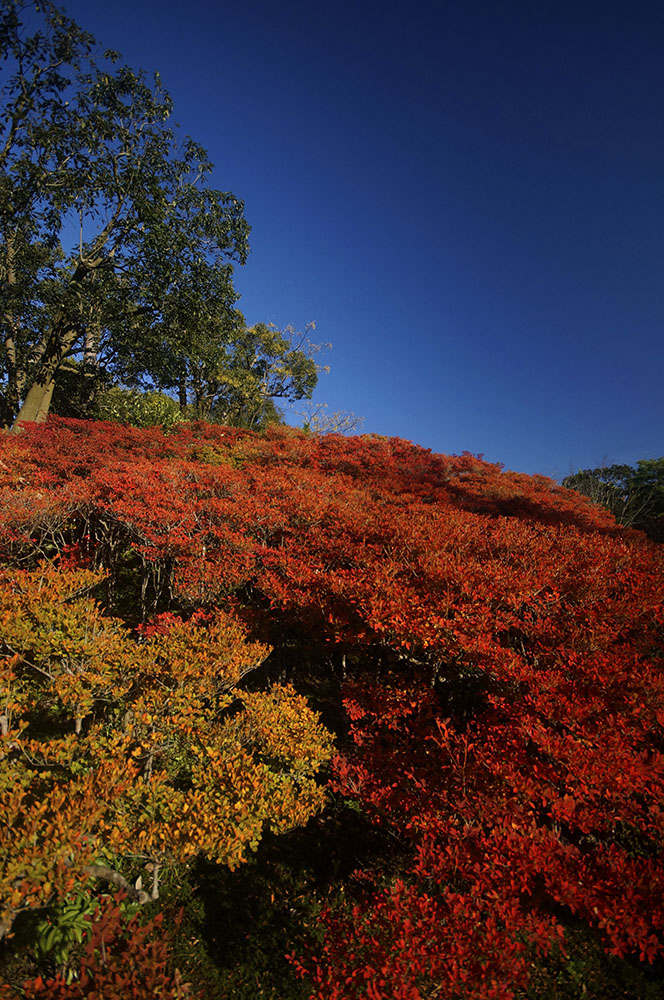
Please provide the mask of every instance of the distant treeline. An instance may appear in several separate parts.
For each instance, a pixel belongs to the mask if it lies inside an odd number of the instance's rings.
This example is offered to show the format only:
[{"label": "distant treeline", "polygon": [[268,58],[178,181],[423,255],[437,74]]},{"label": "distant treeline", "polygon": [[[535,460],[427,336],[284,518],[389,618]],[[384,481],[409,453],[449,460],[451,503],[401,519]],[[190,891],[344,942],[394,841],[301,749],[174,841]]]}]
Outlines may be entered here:
[{"label": "distant treeline", "polygon": [[638,460],[636,467],[624,464],[583,470],[564,479],[562,485],[576,490],[612,512],[620,524],[645,531],[650,537],[659,542],[664,541],[664,458]]}]

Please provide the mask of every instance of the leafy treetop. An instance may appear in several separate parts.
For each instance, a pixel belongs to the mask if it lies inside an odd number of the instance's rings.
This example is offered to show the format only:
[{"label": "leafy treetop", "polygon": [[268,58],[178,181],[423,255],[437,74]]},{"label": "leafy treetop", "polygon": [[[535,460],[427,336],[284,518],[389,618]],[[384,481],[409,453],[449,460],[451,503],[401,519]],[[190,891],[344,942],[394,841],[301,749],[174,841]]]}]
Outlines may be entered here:
[{"label": "leafy treetop", "polygon": [[72,357],[81,361],[81,377],[94,378],[102,369],[122,381],[136,376],[136,358],[140,356],[142,370],[154,379],[164,379],[167,361],[173,377],[186,378],[188,370],[228,343],[237,327],[232,263],[246,261],[249,231],[240,199],[209,186],[212,165],[204,149],[189,137],[180,141],[170,123],[173,105],[157,74],[152,81],[122,64],[116,52],[99,53],[94,39],[50,2],[30,6],[11,0],[0,4],[0,49],[6,69],[0,112],[0,270],[5,289],[0,354],[0,423],[41,419],[48,411],[57,375]]}]

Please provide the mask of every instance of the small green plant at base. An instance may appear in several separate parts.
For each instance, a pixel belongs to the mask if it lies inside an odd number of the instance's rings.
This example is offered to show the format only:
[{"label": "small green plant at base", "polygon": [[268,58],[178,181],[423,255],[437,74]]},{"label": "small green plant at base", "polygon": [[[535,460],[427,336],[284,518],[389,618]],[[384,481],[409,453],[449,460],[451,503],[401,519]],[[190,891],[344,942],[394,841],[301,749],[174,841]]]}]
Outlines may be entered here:
[{"label": "small green plant at base", "polygon": [[84,936],[90,927],[90,920],[98,904],[95,898],[91,899],[89,893],[72,891],[60,902],[49,909],[32,927],[32,945],[36,959],[42,968],[46,963],[53,965],[54,969],[67,983],[71,983],[75,977],[75,972],[70,963],[70,957],[74,948],[83,942]]}]

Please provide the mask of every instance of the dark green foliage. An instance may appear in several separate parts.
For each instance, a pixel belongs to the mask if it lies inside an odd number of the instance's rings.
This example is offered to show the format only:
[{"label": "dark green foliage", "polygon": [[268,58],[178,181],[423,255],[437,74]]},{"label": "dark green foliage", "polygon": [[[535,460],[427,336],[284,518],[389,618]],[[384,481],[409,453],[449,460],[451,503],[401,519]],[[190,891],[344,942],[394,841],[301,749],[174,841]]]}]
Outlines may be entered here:
[{"label": "dark green foliage", "polygon": [[642,529],[658,542],[664,540],[664,458],[638,460],[636,468],[628,465],[615,465],[583,470],[564,479],[562,485],[577,491],[610,510],[621,525]]},{"label": "dark green foliage", "polygon": [[59,371],[55,386],[50,410],[56,415],[81,419],[94,419],[97,400],[110,386],[110,378],[107,372],[94,365],[87,365],[70,357]]},{"label": "dark green foliage", "polygon": [[[99,416],[98,394],[112,385],[175,391],[183,414],[258,430],[281,419],[273,401],[310,399],[319,371],[311,356],[319,349],[289,329],[283,332],[262,323],[248,329],[236,306],[232,267],[247,260],[249,231],[242,203],[232,194],[211,188],[212,167],[205,150],[188,137],[182,139],[171,125],[172,103],[157,74],[153,80],[121,64],[117,52],[98,57],[95,40],[48,2],[30,9],[11,0],[0,0],[0,48],[6,59],[9,75],[0,95],[0,274],[4,282],[4,307],[0,314],[0,426],[44,419],[51,406],[58,415],[91,418]],[[146,427],[155,422],[142,415],[129,421]]]},{"label": "dark green foliage", "polygon": [[8,427],[16,419],[41,420],[48,411],[55,383],[69,357],[121,380],[147,372],[154,380],[180,364],[183,358],[196,358],[212,338],[223,343],[234,316],[233,262],[245,262],[249,229],[241,201],[208,185],[212,167],[205,150],[189,138],[180,140],[169,123],[173,105],[157,74],[153,81],[121,64],[116,52],[97,57],[94,39],[49,2],[31,8],[10,0],[0,4],[0,48],[8,73],[0,98],[0,267],[6,290],[0,325],[0,423]]},{"label": "dark green foliage", "polygon": [[661,1000],[664,996],[664,969],[657,966],[647,967],[607,954],[599,942],[587,929],[571,921],[566,927],[566,955],[559,951],[541,962],[526,995],[529,1000],[625,1000]]},{"label": "dark green foliage", "polygon": [[175,964],[186,970],[186,978],[202,991],[205,1000],[308,1000],[311,988],[300,980],[286,957],[316,938],[318,914],[325,900],[352,898],[357,888],[353,874],[358,864],[373,863],[385,866],[400,852],[400,846],[384,832],[370,824],[362,812],[343,800],[333,799],[324,815],[283,837],[266,836],[257,851],[240,870],[233,873],[201,860],[188,878],[174,880],[165,886],[163,902],[185,907],[185,917],[176,939],[174,955]]}]

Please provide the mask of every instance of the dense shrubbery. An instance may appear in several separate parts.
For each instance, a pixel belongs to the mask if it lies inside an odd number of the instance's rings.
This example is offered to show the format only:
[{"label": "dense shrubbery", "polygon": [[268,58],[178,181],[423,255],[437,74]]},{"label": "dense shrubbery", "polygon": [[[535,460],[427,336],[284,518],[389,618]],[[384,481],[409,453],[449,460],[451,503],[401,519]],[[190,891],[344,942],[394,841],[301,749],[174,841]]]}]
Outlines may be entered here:
[{"label": "dense shrubbery", "polygon": [[161,426],[167,432],[182,422],[184,418],[177,402],[166,394],[159,392],[140,392],[113,387],[100,394],[95,403],[95,415],[98,419],[141,427]]},{"label": "dense shrubbery", "polygon": [[[145,942],[157,941],[166,994],[418,999],[571,995],[582,977],[589,996],[621,996],[617,983],[636,983],[644,996],[652,986],[639,969],[658,967],[664,949],[662,551],[640,534],[618,526],[610,514],[545,478],[504,472],[472,455],[438,456],[400,440],[309,436],[280,427],[262,434],[205,425],[184,425],[165,436],[159,430],[55,420],[0,439],[1,542],[5,571],[0,584],[7,683],[3,689],[3,919],[32,942],[28,960],[13,958],[8,940],[8,974],[18,997],[21,975],[36,995],[74,999],[86,975],[106,976],[106,959],[75,955],[39,965],[34,919],[46,912],[57,924],[59,902],[75,890],[90,902],[102,885],[120,884],[133,900],[144,900],[140,914],[119,911],[122,920],[148,920]],[[197,883],[203,856],[244,868],[224,883],[231,896],[234,877],[245,879],[247,901],[258,893],[253,919],[270,947],[289,951],[293,977],[272,988],[270,963],[256,956],[257,937],[245,940],[257,972],[225,973],[213,930],[202,931],[199,951],[153,925],[159,906],[151,879],[163,872],[162,904],[173,913],[186,903],[185,921],[209,898],[210,870]],[[297,834],[297,827],[320,810],[323,790],[314,773],[329,758],[329,739],[300,695],[306,694],[336,735],[336,754],[328,771],[327,810]],[[269,907],[298,914],[299,929],[290,943],[275,933]],[[252,860],[262,829],[289,829],[280,856],[276,838]],[[611,955],[611,983],[590,972],[604,948]],[[152,996],[147,986],[132,986],[134,996]]]}]

